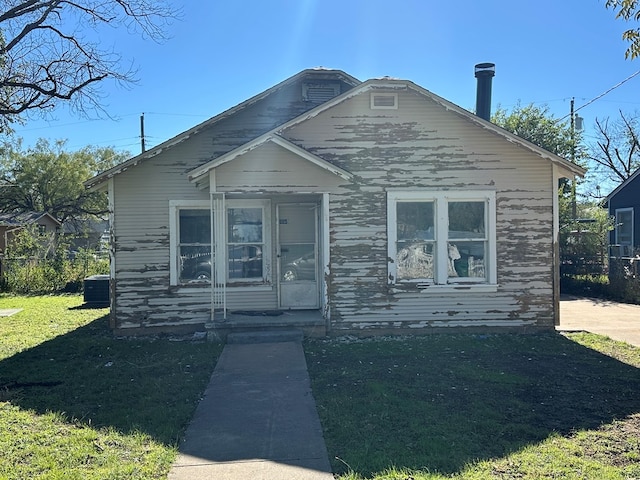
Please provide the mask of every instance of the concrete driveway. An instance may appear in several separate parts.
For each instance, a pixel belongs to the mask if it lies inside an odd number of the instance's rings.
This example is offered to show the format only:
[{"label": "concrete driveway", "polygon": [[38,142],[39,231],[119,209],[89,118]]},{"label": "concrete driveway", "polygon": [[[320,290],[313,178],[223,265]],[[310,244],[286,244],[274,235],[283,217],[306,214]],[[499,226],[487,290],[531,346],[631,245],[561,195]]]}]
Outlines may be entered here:
[{"label": "concrete driveway", "polygon": [[555,328],[559,331],[586,331],[607,336],[615,340],[619,340],[640,347],[640,305],[633,305],[592,298],[586,298],[562,295],[560,302],[560,325]]}]

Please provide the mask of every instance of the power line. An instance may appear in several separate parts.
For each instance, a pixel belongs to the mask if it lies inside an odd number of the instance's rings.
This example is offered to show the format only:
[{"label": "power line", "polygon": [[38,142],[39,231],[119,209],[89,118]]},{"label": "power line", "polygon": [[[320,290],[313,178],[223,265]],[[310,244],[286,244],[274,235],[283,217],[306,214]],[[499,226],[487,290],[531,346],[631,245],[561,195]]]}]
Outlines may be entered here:
[{"label": "power line", "polygon": [[640,74],[640,70],[634,73],[620,82],[594,98],[581,106],[576,108],[570,113],[559,119],[558,122],[561,121],[585,107],[593,103],[607,94],[621,86],[628,81]]}]

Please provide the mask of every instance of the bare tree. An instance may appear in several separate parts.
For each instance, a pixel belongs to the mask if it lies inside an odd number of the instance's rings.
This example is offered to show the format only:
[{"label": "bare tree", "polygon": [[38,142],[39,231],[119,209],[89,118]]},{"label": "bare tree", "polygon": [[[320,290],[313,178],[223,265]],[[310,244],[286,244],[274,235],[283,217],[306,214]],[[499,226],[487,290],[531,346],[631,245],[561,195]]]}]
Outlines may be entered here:
[{"label": "bare tree", "polygon": [[99,83],[106,79],[112,79],[118,82],[129,83],[135,81],[135,70],[130,66],[124,67],[119,53],[100,46],[100,32],[107,28],[122,28],[128,32],[158,41],[164,39],[167,24],[179,14],[164,0],[0,0],[0,102],[0,131],[24,115],[37,112],[43,113],[65,102],[77,113],[85,116],[90,112],[102,112],[102,98]]},{"label": "bare tree", "polygon": [[617,184],[627,179],[640,165],[640,144],[639,137],[640,129],[638,114],[627,115],[620,111],[620,118],[612,122],[607,118],[603,120],[596,119],[595,123],[597,139],[595,144],[590,148],[589,160],[595,166],[594,171],[600,178],[610,180]]}]

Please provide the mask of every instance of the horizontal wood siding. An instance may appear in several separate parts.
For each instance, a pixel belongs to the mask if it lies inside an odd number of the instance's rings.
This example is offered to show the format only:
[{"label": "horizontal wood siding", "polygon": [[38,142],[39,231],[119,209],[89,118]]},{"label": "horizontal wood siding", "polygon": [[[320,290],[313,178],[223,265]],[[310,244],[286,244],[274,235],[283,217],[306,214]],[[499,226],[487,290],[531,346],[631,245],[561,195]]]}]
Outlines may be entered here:
[{"label": "horizontal wood siding", "polygon": [[[331,272],[329,281],[332,327],[335,332],[385,329],[393,326],[406,328],[455,327],[552,327],[554,315],[552,297],[553,262],[552,235],[552,168],[549,162],[425,98],[412,90],[399,91],[399,110],[370,110],[370,95],[366,92],[282,133],[285,137],[355,175],[355,182],[330,197],[330,231]],[[498,288],[497,293],[473,293],[466,291],[442,294],[434,290],[388,285],[386,195],[389,190],[407,190],[412,189],[490,189],[496,191]]]},{"label": "horizontal wood siding", "polygon": [[[398,110],[371,110],[369,91],[357,95],[280,133],[287,139],[355,176],[350,183],[274,144],[266,144],[216,169],[217,187],[234,199],[239,192],[255,198],[272,198],[273,220],[277,201],[295,193],[329,193],[330,272],[326,279],[333,332],[367,332],[401,328],[420,332],[449,327],[534,329],[553,327],[553,202],[552,167],[550,162],[422,96],[412,89],[398,89]],[[204,323],[210,316],[210,291],[207,286],[191,287],[169,285],[169,201],[174,200],[208,200],[208,192],[190,183],[185,173],[239,146],[314,106],[300,100],[300,85],[296,83],[204,130],[195,130],[190,139],[114,177],[115,307],[113,313],[116,327],[166,327]],[[387,256],[387,192],[413,189],[491,190],[496,192],[497,260],[498,292],[478,293],[462,289],[445,293],[435,289],[388,285]],[[228,289],[229,309],[277,308],[276,286],[264,289]],[[274,250],[276,228],[272,228]]]},{"label": "horizontal wood siding", "polygon": [[[640,175],[634,178],[630,181],[613,196],[609,201],[609,214],[615,217],[616,209],[629,208],[633,208],[633,226],[634,224],[633,233],[634,248],[640,247],[640,200],[638,193],[640,186]],[[610,232],[610,244],[617,244],[615,229]]]},{"label": "horizontal wood siding", "polygon": [[[115,264],[115,307],[112,311],[112,324],[117,328],[160,327],[204,323],[210,316],[211,295],[208,286],[194,287],[170,286],[169,205],[170,200],[208,200],[208,191],[200,190],[187,179],[187,172],[237,147],[316,106],[302,99],[302,83],[293,83],[282,87],[271,95],[206,128],[195,128],[187,140],[164,150],[154,157],[123,172],[113,178],[114,198],[113,245]],[[277,308],[277,293],[275,287],[265,290],[250,291],[228,287],[228,305],[230,309]],[[304,179],[303,167],[285,155],[283,161],[294,169],[288,174],[284,171],[272,172],[265,184],[273,189],[282,174],[289,175],[289,180]],[[248,171],[229,180],[245,186]],[[272,152],[265,160],[278,163],[282,154]],[[331,181],[318,167],[313,176]],[[306,190],[312,191],[315,180],[309,179]],[[343,92],[351,87],[340,81]],[[310,77],[325,78],[321,72]]]},{"label": "horizontal wood siding", "polygon": [[179,289],[169,285],[169,201],[175,199],[208,200],[207,193],[198,190],[190,184],[185,174],[196,161],[192,152],[199,147],[198,142],[180,145],[174,150],[158,156],[151,161],[139,165],[114,178],[115,215],[113,227],[116,271],[115,294],[116,298],[114,315],[117,328],[152,327],[161,324],[184,324],[204,322],[210,315],[210,292],[204,289]]},{"label": "horizontal wood siding", "polygon": [[336,189],[340,184],[344,184],[345,180],[275,144],[267,143],[236,159],[217,168],[216,173],[216,182],[218,191],[239,191],[249,193],[268,193],[325,192]]}]

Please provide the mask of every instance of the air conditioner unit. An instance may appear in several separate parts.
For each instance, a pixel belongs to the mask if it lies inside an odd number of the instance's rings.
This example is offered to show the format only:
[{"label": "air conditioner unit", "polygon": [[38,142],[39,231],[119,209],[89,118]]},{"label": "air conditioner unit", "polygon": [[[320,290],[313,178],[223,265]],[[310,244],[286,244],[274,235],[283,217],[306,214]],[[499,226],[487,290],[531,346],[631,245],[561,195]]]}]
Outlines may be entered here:
[{"label": "air conditioner unit", "polygon": [[86,304],[107,306],[110,304],[110,275],[94,275],[84,279],[84,301]]}]

